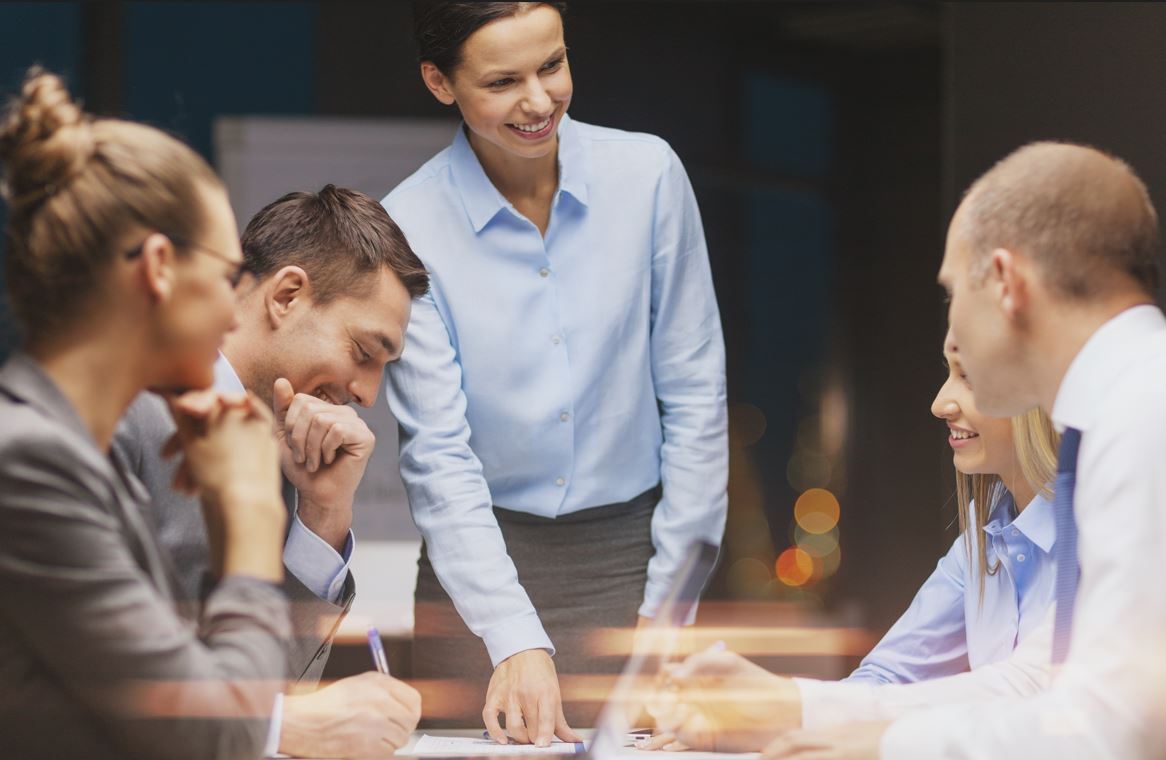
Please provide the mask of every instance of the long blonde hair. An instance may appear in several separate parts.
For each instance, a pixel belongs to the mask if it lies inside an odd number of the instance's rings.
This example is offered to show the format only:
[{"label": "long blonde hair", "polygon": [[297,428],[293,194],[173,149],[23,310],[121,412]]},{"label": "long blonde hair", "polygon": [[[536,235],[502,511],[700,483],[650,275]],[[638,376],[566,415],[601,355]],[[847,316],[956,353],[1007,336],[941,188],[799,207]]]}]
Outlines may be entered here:
[{"label": "long blonde hair", "polygon": [[[987,559],[987,545],[982,534],[989,517],[1005,490],[998,475],[960,473],[957,469],[956,478],[956,492],[959,511],[959,523],[970,563],[978,560],[977,576],[980,602],[982,603],[986,577],[995,574],[999,567],[998,562],[989,567]],[[1035,492],[1046,497],[1052,497],[1051,484],[1055,477],[1060,436],[1056,432],[1049,417],[1039,408],[1035,408],[1011,419],[1012,439],[1022,475]],[[973,556],[973,531],[977,556]]]}]

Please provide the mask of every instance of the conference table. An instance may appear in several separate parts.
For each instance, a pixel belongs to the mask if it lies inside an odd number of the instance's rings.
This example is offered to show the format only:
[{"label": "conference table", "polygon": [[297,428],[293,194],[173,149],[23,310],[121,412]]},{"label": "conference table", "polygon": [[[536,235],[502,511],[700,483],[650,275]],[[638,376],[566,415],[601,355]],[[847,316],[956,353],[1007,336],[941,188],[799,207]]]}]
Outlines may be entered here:
[{"label": "conference table", "polygon": [[[552,757],[559,756],[568,757],[576,752],[573,747],[556,752],[554,748],[537,748],[527,745],[502,747],[484,740],[482,728],[470,729],[436,729],[415,731],[407,744],[395,753],[399,757],[474,757],[487,758],[510,757]],[[670,753],[642,751],[629,746],[621,749],[613,757],[621,759],[646,758],[654,760],[756,760],[758,753],[737,754],[688,751],[681,753]],[[451,738],[463,743],[469,740],[481,740],[481,744],[475,743],[472,748],[468,746],[455,755],[444,754],[438,755],[416,754],[414,750],[425,735],[432,738]],[[593,733],[592,729],[580,729],[579,733],[588,741]]]}]

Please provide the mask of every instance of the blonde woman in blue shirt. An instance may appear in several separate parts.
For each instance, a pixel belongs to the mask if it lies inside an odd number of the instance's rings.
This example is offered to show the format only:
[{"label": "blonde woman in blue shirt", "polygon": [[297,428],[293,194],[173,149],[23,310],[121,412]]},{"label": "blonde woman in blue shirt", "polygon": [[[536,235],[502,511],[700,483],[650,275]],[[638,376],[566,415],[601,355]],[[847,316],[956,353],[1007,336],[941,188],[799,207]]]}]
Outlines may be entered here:
[{"label": "blonde woman in blue shirt", "polygon": [[[647,742],[645,748],[683,748],[674,738],[678,733],[695,748],[725,751],[758,751],[786,729],[890,718],[894,711],[934,699],[951,701],[959,695],[983,697],[984,684],[966,677],[946,678],[1008,661],[1022,640],[1045,634],[1054,595],[1055,564],[1052,551],[1056,539],[1050,486],[1055,477],[1059,439],[1048,417],[1039,408],[1009,420],[981,415],[960,361],[958,348],[949,332],[943,348],[949,376],[932,403],[932,413],[946,423],[957,479],[957,496],[961,534],[916,595],[908,609],[849,677],[840,683],[786,678],[772,674],[731,652],[706,652],[690,658],[674,676],[682,690],[691,687],[715,694],[721,687],[751,693],[756,698],[693,704],[682,697],[671,710],[653,709],[661,725],[670,728]],[[906,691],[886,691],[872,686],[917,684]],[[1015,679],[1029,676],[1018,670]]]},{"label": "blonde woman in blue shirt", "polygon": [[1058,437],[1047,415],[1036,409],[1011,420],[985,417],[979,413],[959,359],[958,349],[949,333],[944,350],[949,376],[933,402],[932,413],[947,423],[956,475],[956,490],[961,533],[902,616],[847,680],[875,683],[909,683],[951,675],[1009,658],[1018,642],[1039,626],[1053,598],[1054,565],[1051,552],[1055,538],[1050,489],[1055,476]]},{"label": "blonde woman in blue shirt", "polygon": [[439,711],[459,723],[480,714],[493,739],[505,741],[498,714],[506,713],[506,730],[516,741],[547,745],[553,737],[577,739],[569,724],[590,722],[600,704],[562,700],[557,673],[617,673],[620,659],[596,657],[587,651],[591,634],[605,628],[631,628],[654,615],[690,541],[721,542],[726,511],[727,429],[723,340],[700,217],[686,173],[675,153],[658,137],[587,125],[568,118],[572,84],[559,3],[439,2],[418,4],[416,26],[423,82],[439,102],[457,107],[464,122],[450,145],[389,194],[384,202],[431,273],[432,292],[414,306],[404,358],[389,371],[387,398],[401,428],[401,472],[424,544],[416,595],[415,676],[459,680],[465,688],[443,692],[465,708],[442,705]]}]

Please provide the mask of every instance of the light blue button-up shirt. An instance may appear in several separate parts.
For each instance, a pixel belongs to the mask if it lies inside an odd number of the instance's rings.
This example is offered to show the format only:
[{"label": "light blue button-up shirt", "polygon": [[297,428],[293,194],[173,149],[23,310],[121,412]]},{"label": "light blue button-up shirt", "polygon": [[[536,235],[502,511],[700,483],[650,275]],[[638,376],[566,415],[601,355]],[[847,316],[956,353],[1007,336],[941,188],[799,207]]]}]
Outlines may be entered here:
[{"label": "light blue button-up shirt", "polygon": [[[1018,516],[1011,495],[1004,489],[980,535],[973,538],[971,562],[961,534],[913,599],[909,608],[847,680],[877,683],[909,683],[947,676],[1008,659],[1019,641],[1038,627],[1052,605],[1055,565],[1051,551],[1056,537],[1051,501],[1038,494]],[[978,571],[979,564],[977,540],[985,540],[988,566],[999,565],[995,574],[986,576],[982,605],[979,598]]]},{"label": "light blue button-up shirt", "polygon": [[660,138],[587,125],[564,117],[559,128],[559,183],[545,237],[492,186],[461,128],[451,144],[390,193],[383,202],[429,270],[432,291],[414,304],[402,360],[388,368],[387,400],[402,429],[400,464],[415,521],[425,539],[435,572],[470,629],[483,639],[495,665],[520,650],[553,647],[517,577],[492,511],[492,504],[547,517],[628,500],[661,482],[664,491],[651,523],[655,555],[650,562],[641,614],[653,616],[691,540],[721,541],[727,506],[727,422],[723,339],[700,216],[688,178],[676,154]]}]

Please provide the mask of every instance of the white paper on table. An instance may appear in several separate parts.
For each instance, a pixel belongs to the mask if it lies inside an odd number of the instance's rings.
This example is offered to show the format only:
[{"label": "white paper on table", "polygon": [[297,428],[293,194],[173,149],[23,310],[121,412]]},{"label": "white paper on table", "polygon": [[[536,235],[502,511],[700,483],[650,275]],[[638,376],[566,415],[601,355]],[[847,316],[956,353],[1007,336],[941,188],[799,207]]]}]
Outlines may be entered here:
[{"label": "white paper on table", "polygon": [[759,760],[760,753],[723,753],[686,750],[682,752],[670,752],[639,750],[632,747],[623,747],[616,756],[628,760],[636,758],[653,758],[659,760],[664,756],[678,760]]},{"label": "white paper on table", "polygon": [[548,747],[520,744],[499,744],[490,739],[467,737],[439,737],[426,734],[419,739],[409,752],[410,755],[436,755],[449,757],[462,756],[503,755],[554,755],[577,754],[585,751],[584,745],[580,743],[555,741]]}]

